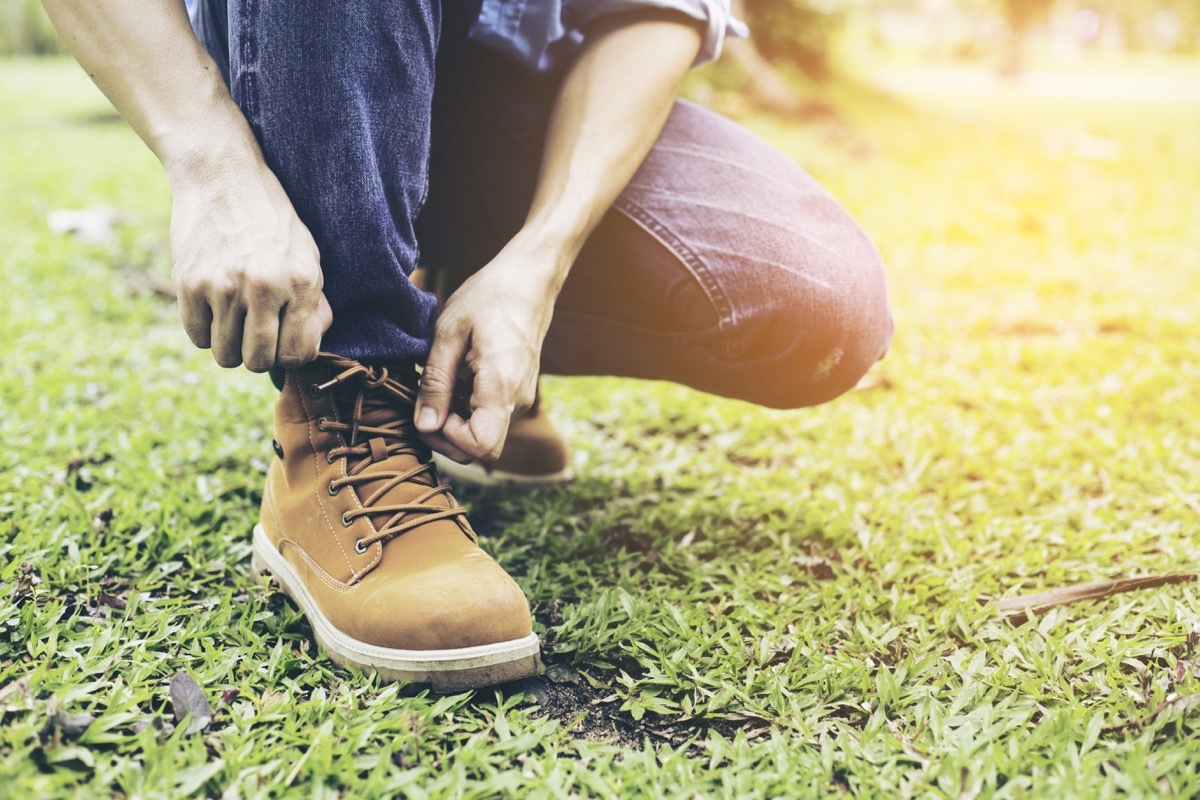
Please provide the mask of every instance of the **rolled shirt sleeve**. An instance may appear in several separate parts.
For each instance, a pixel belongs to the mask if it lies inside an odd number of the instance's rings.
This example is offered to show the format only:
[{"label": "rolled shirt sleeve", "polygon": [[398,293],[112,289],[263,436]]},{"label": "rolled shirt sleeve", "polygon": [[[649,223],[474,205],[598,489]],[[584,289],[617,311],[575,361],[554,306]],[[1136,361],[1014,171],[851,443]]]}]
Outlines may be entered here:
[{"label": "rolled shirt sleeve", "polygon": [[749,34],[746,25],[732,16],[729,0],[564,0],[564,18],[574,28],[581,28],[598,18],[608,15],[648,9],[662,9],[676,11],[705,24],[705,33],[701,48],[694,63],[694,68],[715,60],[719,57],[726,36],[745,37]]},{"label": "rolled shirt sleeve", "polygon": [[673,10],[704,24],[704,40],[693,66],[699,66],[717,59],[726,37],[745,37],[749,33],[744,23],[732,16],[728,0],[483,0],[481,11],[470,32],[472,38],[506,53],[534,69],[547,69],[551,66],[552,45],[580,39],[579,30],[591,22],[604,16],[648,9]]}]

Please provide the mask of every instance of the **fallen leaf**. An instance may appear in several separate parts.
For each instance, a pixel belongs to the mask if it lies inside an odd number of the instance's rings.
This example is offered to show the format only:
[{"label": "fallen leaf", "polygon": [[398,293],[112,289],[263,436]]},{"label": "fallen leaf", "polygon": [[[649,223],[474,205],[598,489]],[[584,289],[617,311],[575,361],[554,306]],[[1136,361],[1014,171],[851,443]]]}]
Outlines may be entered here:
[{"label": "fallen leaf", "polygon": [[172,708],[176,721],[181,722],[191,715],[184,735],[191,735],[207,728],[212,719],[212,711],[203,690],[193,677],[184,672],[176,672],[172,678],[169,687],[169,691]]},{"label": "fallen leaf", "polygon": [[574,669],[568,666],[559,664],[552,666],[546,670],[545,677],[548,681],[558,684],[566,683],[576,685],[580,685],[582,680],[578,672]]}]

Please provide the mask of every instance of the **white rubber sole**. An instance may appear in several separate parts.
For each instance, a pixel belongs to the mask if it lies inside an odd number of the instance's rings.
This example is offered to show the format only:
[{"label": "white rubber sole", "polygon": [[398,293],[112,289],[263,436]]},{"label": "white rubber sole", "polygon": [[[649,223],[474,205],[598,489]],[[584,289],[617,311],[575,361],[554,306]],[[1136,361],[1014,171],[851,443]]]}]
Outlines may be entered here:
[{"label": "white rubber sole", "polygon": [[268,574],[274,577],[279,586],[305,614],[319,643],[334,662],[344,667],[373,670],[388,680],[430,685],[435,692],[450,692],[480,688],[534,676],[541,670],[539,641],[536,633],[517,640],[464,648],[426,651],[387,648],[360,641],[340,631],[323,615],[292,566],[277,550],[259,524],[255,526],[253,540],[252,569],[256,578]]},{"label": "white rubber sole", "polygon": [[569,466],[555,473],[533,475],[495,470],[488,470],[479,462],[463,465],[435,452],[432,457],[440,475],[448,479],[454,484],[487,487],[507,485],[533,488],[539,486],[562,484],[574,479],[574,472]]}]

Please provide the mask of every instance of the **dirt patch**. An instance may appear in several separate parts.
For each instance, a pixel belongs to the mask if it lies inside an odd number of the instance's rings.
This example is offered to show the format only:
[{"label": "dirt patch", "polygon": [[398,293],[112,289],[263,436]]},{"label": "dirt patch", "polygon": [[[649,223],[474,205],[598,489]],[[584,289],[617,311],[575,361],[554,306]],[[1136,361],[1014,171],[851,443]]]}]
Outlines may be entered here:
[{"label": "dirt patch", "polygon": [[[622,697],[607,686],[594,687],[579,671],[565,664],[553,664],[540,676],[504,686],[503,691],[525,693],[536,704],[540,715],[560,721],[565,729],[576,739],[615,745],[635,750],[648,746],[657,749],[665,744],[674,748],[686,745],[689,755],[701,755],[706,751],[702,744],[712,731],[728,739],[747,727],[745,723],[718,719],[670,719],[649,712],[640,721],[621,710]],[[748,731],[752,739],[770,730],[759,721],[760,730]]]}]

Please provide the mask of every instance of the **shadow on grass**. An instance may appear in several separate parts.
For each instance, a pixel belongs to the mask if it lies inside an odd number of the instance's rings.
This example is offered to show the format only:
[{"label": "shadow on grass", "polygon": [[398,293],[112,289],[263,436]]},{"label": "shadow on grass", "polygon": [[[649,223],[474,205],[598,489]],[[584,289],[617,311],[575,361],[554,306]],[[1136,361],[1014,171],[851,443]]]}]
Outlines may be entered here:
[{"label": "shadow on grass", "polygon": [[[756,717],[733,719],[659,715],[649,711],[637,719],[622,706],[625,696],[614,678],[623,673],[637,678],[645,669],[633,659],[614,652],[590,653],[613,665],[613,669],[589,669],[586,675],[574,666],[578,653],[557,655],[554,650],[565,607],[581,601],[577,596],[560,596],[534,602],[531,610],[536,621],[546,630],[543,639],[543,672],[536,677],[473,691],[464,707],[485,711],[514,698],[519,706],[532,707],[534,716],[556,720],[570,738],[631,749],[683,748],[688,755],[698,757],[707,753],[703,743],[712,733],[731,740],[742,730],[752,740],[772,730],[768,722]],[[492,541],[505,538],[504,532],[544,507],[566,505],[582,514],[605,502],[631,497],[631,489],[614,480],[591,478],[579,480],[566,487],[517,490],[501,487],[455,490],[460,500],[471,508],[472,525],[483,533],[499,533]],[[657,538],[667,532],[644,533],[623,524],[610,530],[592,531],[555,544],[566,558],[585,559],[593,570],[604,574],[606,564],[633,557],[642,571],[658,569]],[[260,631],[263,636],[284,637],[309,655],[319,652],[309,624],[283,593],[273,589],[265,602],[279,620],[287,610],[295,614],[280,629]],[[400,695],[413,698],[429,691],[424,685],[402,686]],[[525,578],[523,558],[505,562],[515,578]],[[332,665],[330,669],[352,680],[375,680]]]}]

